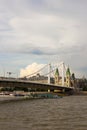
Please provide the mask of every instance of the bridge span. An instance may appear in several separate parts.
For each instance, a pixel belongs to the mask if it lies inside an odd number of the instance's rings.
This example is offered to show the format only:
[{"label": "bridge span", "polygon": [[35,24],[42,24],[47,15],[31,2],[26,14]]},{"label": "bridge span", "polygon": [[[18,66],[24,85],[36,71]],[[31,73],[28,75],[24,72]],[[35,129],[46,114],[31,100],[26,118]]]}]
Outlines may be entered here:
[{"label": "bridge span", "polygon": [[0,79],[0,87],[14,87],[12,88],[18,87],[22,87],[34,89],[50,90],[60,90],[63,91],[61,90],[68,92],[66,91],[70,91],[74,90],[74,87],[69,87],[56,85],[54,84],[40,83],[32,81],[26,80],[12,79]]}]

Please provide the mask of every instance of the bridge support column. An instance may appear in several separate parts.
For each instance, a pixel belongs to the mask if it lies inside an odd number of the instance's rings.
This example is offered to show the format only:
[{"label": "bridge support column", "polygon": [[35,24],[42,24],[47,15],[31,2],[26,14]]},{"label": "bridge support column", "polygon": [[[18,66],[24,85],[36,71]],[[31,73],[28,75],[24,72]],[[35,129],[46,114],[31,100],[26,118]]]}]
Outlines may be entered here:
[{"label": "bridge support column", "polygon": [[50,84],[50,80],[51,74],[50,75],[51,68],[51,64],[48,64],[48,84]]},{"label": "bridge support column", "polygon": [[64,86],[64,63],[62,63],[62,86]]},{"label": "bridge support column", "polygon": [[65,89],[62,89],[63,94],[65,91]]},{"label": "bridge support column", "polygon": [[50,89],[48,89],[48,92],[50,92]]}]

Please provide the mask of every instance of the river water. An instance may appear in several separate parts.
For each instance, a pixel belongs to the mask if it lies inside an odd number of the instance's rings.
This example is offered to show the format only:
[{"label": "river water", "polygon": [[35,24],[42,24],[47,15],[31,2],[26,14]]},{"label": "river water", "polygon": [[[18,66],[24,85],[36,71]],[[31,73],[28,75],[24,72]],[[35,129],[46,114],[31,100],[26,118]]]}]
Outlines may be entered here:
[{"label": "river water", "polygon": [[69,96],[58,99],[37,99],[21,101],[11,101],[7,102],[3,101],[0,101],[0,130],[87,130],[87,96]]}]

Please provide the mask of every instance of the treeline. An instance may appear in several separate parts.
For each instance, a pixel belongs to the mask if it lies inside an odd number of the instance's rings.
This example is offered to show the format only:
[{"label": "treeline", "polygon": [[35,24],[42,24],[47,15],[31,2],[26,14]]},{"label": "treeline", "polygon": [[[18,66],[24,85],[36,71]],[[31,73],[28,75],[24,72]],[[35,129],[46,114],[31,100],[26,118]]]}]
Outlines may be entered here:
[{"label": "treeline", "polygon": [[37,88],[38,89],[32,88],[34,89],[23,87],[4,87],[0,89],[0,91],[5,91],[9,92],[20,91],[28,92],[41,91],[47,91],[43,89],[39,89]]},{"label": "treeline", "polygon": [[27,92],[28,90],[28,88],[22,87],[4,87],[0,89],[2,91],[7,91],[11,92],[16,91],[23,91]]},{"label": "treeline", "polygon": [[83,91],[87,91],[87,79],[83,78],[85,79],[79,79],[78,83],[78,87]]}]

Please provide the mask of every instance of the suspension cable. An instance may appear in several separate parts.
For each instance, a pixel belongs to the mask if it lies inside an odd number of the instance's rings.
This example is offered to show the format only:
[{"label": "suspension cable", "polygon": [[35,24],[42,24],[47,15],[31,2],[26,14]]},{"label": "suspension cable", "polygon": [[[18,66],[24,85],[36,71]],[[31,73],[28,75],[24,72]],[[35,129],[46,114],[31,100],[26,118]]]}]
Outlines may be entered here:
[{"label": "suspension cable", "polygon": [[[53,68],[55,69],[53,69],[49,72],[45,74],[44,75],[44,76],[49,74],[55,71],[56,69],[56,67]],[[62,65],[63,63],[63,62],[59,64],[58,67]],[[64,64],[64,66],[65,71],[66,69]]]},{"label": "suspension cable", "polygon": [[[45,66],[35,72],[23,77],[24,78],[25,77],[26,78],[38,73],[39,72],[44,69],[44,68],[48,66],[48,64],[45,65]],[[53,69],[49,72],[43,75],[47,75],[55,71],[56,69],[56,67],[53,68],[55,69]],[[63,62],[58,65],[57,66],[57,67],[62,66],[60,65],[64,63]],[[66,71],[65,64],[64,66],[64,67]]]},{"label": "suspension cable", "polygon": [[44,75],[44,76],[49,74],[55,71],[56,69],[57,68],[53,69],[49,72],[45,74]]}]

